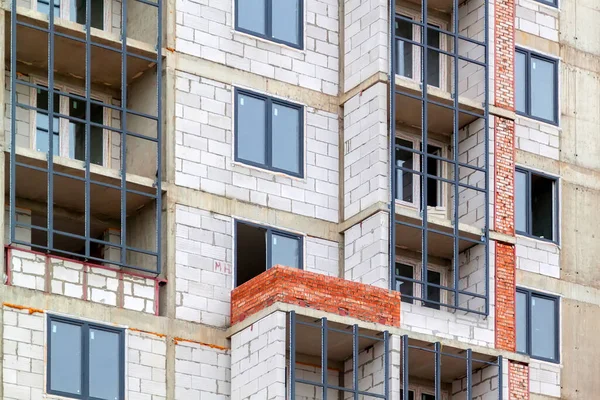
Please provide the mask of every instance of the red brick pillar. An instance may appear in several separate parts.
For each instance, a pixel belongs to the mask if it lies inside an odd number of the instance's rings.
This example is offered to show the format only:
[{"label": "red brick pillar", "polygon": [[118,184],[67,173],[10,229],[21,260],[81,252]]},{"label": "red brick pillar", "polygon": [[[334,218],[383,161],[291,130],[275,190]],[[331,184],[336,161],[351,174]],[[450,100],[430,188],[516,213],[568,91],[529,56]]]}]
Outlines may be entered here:
[{"label": "red brick pillar", "polygon": [[[503,117],[494,116],[495,162],[495,189],[494,228],[497,232],[514,236],[514,178],[515,168],[514,121]],[[514,111],[514,70],[515,48],[514,34],[515,6],[514,0],[495,0],[495,39],[494,43],[495,57],[495,106],[509,111]],[[516,258],[514,244],[497,242],[495,262],[496,268],[496,348],[515,352],[516,347],[515,332],[515,280]]]},{"label": "red brick pillar", "polygon": [[529,400],[529,369],[528,365],[511,361],[507,364],[509,365],[509,382],[508,386],[509,390],[509,396],[508,400]]}]

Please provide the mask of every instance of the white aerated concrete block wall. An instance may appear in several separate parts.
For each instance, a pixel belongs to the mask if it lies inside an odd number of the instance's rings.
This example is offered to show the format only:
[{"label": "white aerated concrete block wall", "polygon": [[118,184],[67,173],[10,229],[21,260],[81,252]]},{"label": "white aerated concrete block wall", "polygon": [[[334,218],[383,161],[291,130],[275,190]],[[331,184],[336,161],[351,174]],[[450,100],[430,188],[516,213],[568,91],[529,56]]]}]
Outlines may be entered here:
[{"label": "white aerated concrete block wall", "polygon": [[226,65],[241,70],[333,95],[337,95],[338,89],[339,52],[338,47],[338,2],[331,0],[313,0],[304,2],[305,8],[304,16],[305,20],[303,32],[305,39],[304,49],[297,49],[235,31],[234,26],[233,0],[195,2],[190,0],[183,0],[178,3],[176,17],[176,50],[180,52]]},{"label": "white aerated concrete block wall", "polygon": [[516,248],[517,264],[517,268],[527,271],[556,278],[560,278],[560,252],[558,245],[525,237],[518,236]]},{"label": "white aerated concrete block wall", "polygon": [[286,400],[286,312],[274,312],[232,336],[231,341],[231,400],[261,399],[278,400]]},{"label": "white aerated concrete block wall", "polygon": [[530,387],[530,392],[538,394],[553,397],[561,397],[561,365],[541,361],[539,362],[532,360],[529,365]]},{"label": "white aerated concrete block wall", "polygon": [[[479,119],[459,131],[459,143],[458,147],[459,161],[470,166],[483,168],[486,164],[485,143],[485,120]],[[459,223],[464,223],[479,228],[484,228],[485,224],[485,213],[486,209],[485,196],[485,192],[459,186],[458,190],[459,192],[458,206],[459,210]],[[459,182],[468,185],[481,189],[485,189],[485,173],[473,169],[468,167],[459,166]],[[450,187],[451,197],[454,197],[454,186]]]},{"label": "white aerated concrete block wall", "polygon": [[232,288],[232,218],[192,207],[176,205],[176,238],[175,242],[176,252],[176,317],[182,319],[220,327],[228,327],[230,318],[230,292]]},{"label": "white aerated concrete block wall", "polygon": [[[25,227],[19,226],[15,226],[15,239],[21,241],[25,243],[31,243],[31,229]],[[31,211],[26,209],[15,208],[15,217],[17,222],[29,225],[31,224]],[[11,244],[10,231],[11,227],[10,222],[10,208],[6,206],[5,210],[4,239],[4,244]],[[12,246],[14,247],[26,249],[30,249],[30,246],[18,244]]]},{"label": "white aerated concrete block wall", "polygon": [[134,399],[166,400],[166,338],[151,334],[131,330],[127,330],[127,359],[126,386],[129,398]]},{"label": "white aerated concrete block wall", "polygon": [[[489,365],[482,369],[478,370],[472,374],[471,381],[472,389],[471,393],[472,397],[468,400],[497,400],[499,397],[499,382],[498,378],[499,374],[499,370],[497,366]],[[467,379],[465,376],[464,378],[452,381],[452,400],[467,400]]]},{"label": "white aerated concrete block wall", "polygon": [[[377,342],[371,347],[365,349],[358,354],[358,389],[372,394],[383,395],[385,391],[384,386],[385,379],[384,366],[385,357],[384,356],[384,346],[383,342]],[[354,371],[352,357],[344,362],[344,387],[352,388]],[[345,392],[342,397],[346,400],[353,399],[353,394]],[[366,399],[370,396],[364,396]]]},{"label": "white aerated concrete block wall", "polygon": [[36,313],[30,314],[28,309],[20,310],[3,306],[3,351],[2,358],[4,400],[17,400],[42,399],[44,391],[45,360],[44,347],[45,342],[44,325],[45,320],[43,313]]},{"label": "white aerated concrete block wall", "polygon": [[323,239],[307,236],[305,241],[306,253],[304,269],[308,271],[320,273],[330,276],[339,277],[339,257],[340,255],[338,243]]},{"label": "white aerated concrete block wall", "polygon": [[[459,254],[459,289],[476,294],[485,295],[485,274],[486,268],[485,249],[485,245],[479,244],[464,251]],[[466,295],[459,295],[459,305],[462,307],[483,312],[485,312],[485,303],[484,299]]]},{"label": "white aerated concrete block wall", "polygon": [[555,41],[559,41],[559,9],[540,4],[534,0],[518,0],[516,3],[516,29],[541,37],[548,40]]},{"label": "white aerated concrete block wall", "polygon": [[200,400],[204,399],[221,400],[230,400],[231,364],[231,358],[228,351],[189,342],[180,341],[176,343],[175,356],[175,400]]},{"label": "white aerated concrete block wall", "polygon": [[344,11],[344,31],[345,45],[344,68],[345,74],[344,89],[345,93],[377,72],[388,72],[388,49],[389,45],[388,34],[389,27],[388,20],[388,2],[384,0],[358,0],[356,1],[346,1]]},{"label": "white aerated concrete block wall", "polygon": [[388,166],[389,160],[387,122],[387,86],[383,83],[378,83],[364,91],[357,94],[347,101],[344,106],[344,217],[347,219],[374,204],[388,201]]},{"label": "white aerated concrete block wall", "polygon": [[379,212],[346,230],[344,234],[345,239],[344,248],[345,267],[344,276],[345,279],[372,285],[384,288],[389,288],[389,215],[385,212]]},{"label": "white aerated concrete block wall", "polygon": [[[295,388],[295,400],[318,400],[323,399],[322,388],[317,386],[300,383],[296,383]],[[307,365],[298,363],[296,365],[296,379],[300,379],[320,383],[322,379],[322,369],[318,366]],[[327,372],[327,381],[329,385],[340,386],[340,372],[341,371],[329,368]],[[328,389],[327,394],[328,398],[335,399],[337,400],[338,393],[339,392],[333,389]]]},{"label": "white aerated concrete block wall", "polygon": [[[31,116],[31,111],[21,107],[17,107],[16,112],[16,144],[18,147],[31,148],[30,139],[31,141],[31,128],[30,124]],[[4,100],[5,98],[4,123],[4,130],[5,144],[9,149],[11,137],[11,111],[10,72],[6,70],[5,75]],[[29,105],[31,104],[30,88],[22,84],[16,84],[16,91],[17,103]],[[20,75],[19,79],[24,81],[29,82],[29,77]]]},{"label": "white aerated concrete block wall", "polygon": [[[459,6],[459,33],[464,36],[483,42],[485,41],[485,4],[484,0],[469,0]],[[464,96],[471,99],[483,102],[485,93],[485,71],[484,67],[459,59],[459,85],[458,92],[460,96]],[[471,60],[485,62],[485,51],[483,46],[479,46],[475,44],[461,40],[458,47],[458,54],[467,57]]]},{"label": "white aerated concrete block wall", "polygon": [[516,140],[515,147],[521,150],[536,154],[548,158],[559,160],[560,154],[560,139],[561,128],[545,123],[526,118],[518,117],[515,124],[515,134]]},{"label": "white aerated concrete block wall", "polygon": [[177,71],[176,86],[176,181],[178,185],[290,212],[334,222],[338,222],[338,183],[339,179],[338,122],[337,114],[320,111],[310,107],[304,107],[305,143],[304,147],[305,173],[302,179],[247,166],[234,161],[233,145],[234,141],[232,100],[233,86]]}]

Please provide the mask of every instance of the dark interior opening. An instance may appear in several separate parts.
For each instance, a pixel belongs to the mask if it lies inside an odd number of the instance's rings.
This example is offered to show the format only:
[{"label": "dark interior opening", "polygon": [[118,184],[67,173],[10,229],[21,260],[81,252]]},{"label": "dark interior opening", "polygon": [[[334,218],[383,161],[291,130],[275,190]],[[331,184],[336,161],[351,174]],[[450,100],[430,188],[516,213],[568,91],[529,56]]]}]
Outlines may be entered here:
[{"label": "dark interior opening", "polygon": [[[427,299],[434,302],[441,303],[441,288],[437,287],[427,285]],[[441,285],[441,273],[431,270],[427,270],[427,282],[432,283],[437,285]],[[441,305],[429,302],[424,302],[424,306],[430,308],[440,310],[440,306]]]},{"label": "dark interior opening", "polygon": [[242,284],[257,276],[266,270],[266,256],[267,252],[266,243],[266,236],[267,232],[265,228],[246,224],[240,222],[236,222],[236,227],[235,242],[236,252],[235,256],[236,262],[236,278],[235,276],[236,287]]},{"label": "dark interior opening", "polygon": [[538,237],[553,240],[554,236],[553,232],[554,222],[553,202],[554,180],[541,176],[532,174],[531,179],[532,213],[532,234]]}]

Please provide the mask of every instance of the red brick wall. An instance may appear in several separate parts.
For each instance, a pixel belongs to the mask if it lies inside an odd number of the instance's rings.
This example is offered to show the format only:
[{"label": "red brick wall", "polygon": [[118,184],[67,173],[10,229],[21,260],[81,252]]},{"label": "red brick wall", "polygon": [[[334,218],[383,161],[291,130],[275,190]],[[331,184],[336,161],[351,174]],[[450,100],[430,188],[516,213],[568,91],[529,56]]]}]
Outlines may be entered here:
[{"label": "red brick wall", "polygon": [[509,361],[509,400],[529,400],[529,366],[525,364]]},{"label": "red brick wall", "polygon": [[[495,170],[494,229],[498,232],[509,235],[514,236],[515,232],[514,213],[514,188],[515,156],[514,121],[500,117],[494,115]],[[514,99],[515,9],[515,0],[496,0],[495,5],[495,40],[494,44],[495,58],[495,105],[509,111],[514,111]],[[515,280],[516,258],[514,244],[497,242],[495,262],[496,272],[496,348],[515,352],[516,347],[515,332],[515,300],[516,284]]]},{"label": "red brick wall", "polygon": [[387,290],[373,286],[283,266],[275,266],[262,274],[234,289],[231,294],[231,321],[232,325],[265,308],[276,302],[286,303],[351,317],[368,322],[380,323],[391,326],[400,327],[400,292]]}]

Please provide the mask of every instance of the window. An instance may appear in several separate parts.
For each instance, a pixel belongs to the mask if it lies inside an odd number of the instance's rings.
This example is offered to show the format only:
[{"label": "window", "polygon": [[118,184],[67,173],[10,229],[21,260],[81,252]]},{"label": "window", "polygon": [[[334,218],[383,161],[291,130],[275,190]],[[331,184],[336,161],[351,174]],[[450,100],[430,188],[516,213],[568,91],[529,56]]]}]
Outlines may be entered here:
[{"label": "window", "polygon": [[304,152],[303,129],[303,107],[266,96],[236,89],[235,94],[236,101],[235,116],[235,160],[246,164],[301,177],[303,176],[303,156]]},{"label": "window", "polygon": [[56,395],[80,399],[94,399],[117,400],[124,399],[124,330],[51,315],[48,318],[47,393]]},{"label": "window", "polygon": [[[421,142],[415,138],[396,137],[396,166],[404,169],[396,169],[396,200],[421,208],[421,181],[419,176],[408,170],[420,171],[421,161],[421,156],[417,153],[409,150],[418,148],[422,150]],[[432,177],[426,178],[427,190],[427,206],[434,208],[443,208],[445,205],[442,181]],[[444,176],[442,163],[438,158],[427,157],[427,174],[440,177]],[[436,157],[444,157],[442,145],[429,144],[427,147],[427,153]]]},{"label": "window", "polygon": [[272,228],[240,221],[235,221],[235,249],[236,273],[235,282],[236,286],[243,284],[275,265],[282,265],[295,268],[303,268],[303,240],[302,236]]},{"label": "window", "polygon": [[546,175],[540,174],[527,170],[521,168],[517,168],[515,178],[515,220],[516,230],[518,233],[554,242],[558,242],[557,214],[558,204],[557,179]]},{"label": "window", "polygon": [[236,14],[236,20],[235,29],[239,31],[247,33],[276,42],[289,45],[298,48],[303,48],[303,0],[236,0],[235,4]]},{"label": "window", "polygon": [[542,4],[544,4],[553,7],[558,7],[558,0],[535,0],[538,2]]},{"label": "window", "polygon": [[[79,24],[86,24],[86,0],[54,0],[54,16],[57,18],[63,18]],[[104,29],[105,19],[104,0],[91,0],[91,27],[99,29]],[[45,14],[49,15],[49,10],[50,0],[37,0],[37,10]]]},{"label": "window", "polygon": [[[418,45],[406,41],[411,41],[420,42],[421,38],[421,28],[408,20],[415,20],[417,16],[410,16],[402,15],[402,18],[396,18],[395,25],[396,35],[398,38],[396,41],[396,74],[411,79],[418,79],[422,82],[421,75],[421,52],[423,48]],[[443,64],[440,52],[431,49],[427,49],[427,79],[428,85],[440,88],[443,88]],[[430,24],[427,33],[427,45],[439,49],[443,49],[441,33],[437,30],[442,28],[441,24]]]},{"label": "window", "polygon": [[[396,262],[395,266],[396,284],[396,290],[401,292],[401,301],[408,303],[413,304],[415,299],[424,299],[422,292],[424,286],[419,282],[422,282],[421,269],[419,265],[401,262]],[[442,279],[443,275],[441,269],[430,266],[427,270],[427,282],[436,286],[427,286],[427,299],[432,302],[425,301],[423,305],[427,308],[440,309],[440,304],[443,303],[441,287],[443,284]]]},{"label": "window", "polygon": [[558,61],[523,49],[517,49],[515,57],[515,80],[516,78],[515,93],[516,109],[518,113],[523,115],[554,124],[558,124]]},{"label": "window", "polygon": [[516,327],[517,351],[523,353],[530,355],[531,357],[547,361],[555,362],[559,362],[559,298],[555,296],[540,293],[518,287],[516,295]]},{"label": "window", "polygon": [[[66,157],[82,161],[86,161],[85,146],[85,123],[54,117],[53,128],[53,155]],[[90,163],[108,166],[108,157],[105,153],[105,148],[108,148],[108,139],[110,135],[106,134],[103,129],[97,126],[90,125]],[[54,93],[54,112],[84,120],[86,119],[86,105],[85,101],[64,96]],[[38,109],[35,113],[35,128],[33,136],[35,137],[35,150],[48,153],[49,139],[48,134],[49,130],[48,115]],[[91,103],[90,108],[90,119],[91,123],[109,125],[108,113],[103,106]],[[48,90],[44,87],[33,90],[32,96],[36,107],[42,110],[48,110]],[[73,94],[82,95],[76,91],[61,86],[54,90],[67,91]]]}]

